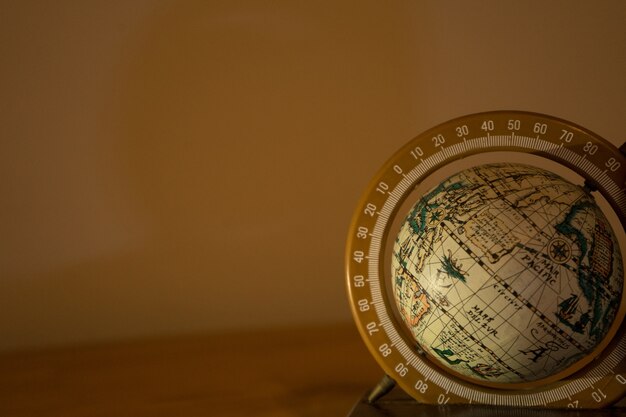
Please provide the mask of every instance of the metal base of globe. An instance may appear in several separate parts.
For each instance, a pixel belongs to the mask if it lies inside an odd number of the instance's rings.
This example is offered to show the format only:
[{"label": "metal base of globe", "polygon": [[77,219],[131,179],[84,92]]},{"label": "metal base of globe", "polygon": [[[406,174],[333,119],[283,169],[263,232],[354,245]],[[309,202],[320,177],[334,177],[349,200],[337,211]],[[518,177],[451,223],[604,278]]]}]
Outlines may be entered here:
[{"label": "metal base of globe", "polygon": [[443,406],[424,404],[419,403],[400,389],[393,389],[394,384],[390,378],[386,376],[372,391],[363,395],[350,412],[347,417],[626,417],[626,408],[622,402],[615,406],[601,409],[556,409],[534,408],[499,407],[479,405],[449,405]]}]

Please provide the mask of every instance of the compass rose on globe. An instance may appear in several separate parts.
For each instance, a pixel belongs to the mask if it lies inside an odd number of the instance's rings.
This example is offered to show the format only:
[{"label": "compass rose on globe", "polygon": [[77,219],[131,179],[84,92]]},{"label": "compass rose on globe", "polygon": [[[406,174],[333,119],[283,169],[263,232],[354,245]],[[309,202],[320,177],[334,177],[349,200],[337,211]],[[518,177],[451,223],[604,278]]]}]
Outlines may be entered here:
[{"label": "compass rose on globe", "polygon": [[562,264],[569,260],[571,256],[571,247],[564,239],[557,237],[552,240],[549,245],[548,252],[550,257],[554,262],[558,264]]},{"label": "compass rose on globe", "polygon": [[620,400],[626,392],[626,339],[623,321],[626,310],[624,286],[624,240],[626,159],[614,145],[578,125],[546,115],[515,111],[500,111],[470,115],[452,120],[423,133],[395,154],[372,180],[356,210],[349,233],[346,257],[347,284],[354,318],[366,345],[389,378],[421,403],[584,408],[606,407]]}]

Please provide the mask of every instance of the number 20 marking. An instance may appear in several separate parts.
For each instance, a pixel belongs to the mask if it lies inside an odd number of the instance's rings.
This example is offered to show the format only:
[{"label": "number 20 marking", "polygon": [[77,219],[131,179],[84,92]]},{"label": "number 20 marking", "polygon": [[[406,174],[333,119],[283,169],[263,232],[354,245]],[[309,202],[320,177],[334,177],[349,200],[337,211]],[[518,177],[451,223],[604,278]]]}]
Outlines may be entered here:
[{"label": "number 20 marking", "polygon": [[435,147],[439,147],[443,145],[445,143],[445,139],[443,135],[441,134],[439,134],[431,138]]}]

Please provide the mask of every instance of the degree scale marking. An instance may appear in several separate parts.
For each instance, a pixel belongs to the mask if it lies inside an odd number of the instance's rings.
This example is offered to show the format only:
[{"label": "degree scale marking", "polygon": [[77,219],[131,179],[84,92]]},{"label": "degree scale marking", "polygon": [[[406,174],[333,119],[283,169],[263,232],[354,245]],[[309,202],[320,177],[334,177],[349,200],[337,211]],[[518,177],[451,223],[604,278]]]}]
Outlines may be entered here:
[{"label": "degree scale marking", "polygon": [[534,138],[518,135],[495,135],[488,137],[484,136],[472,139],[463,138],[462,142],[446,146],[418,163],[409,173],[403,177],[388,195],[383,206],[378,212],[369,247],[368,272],[370,276],[370,291],[377,316],[390,341],[408,364],[437,385],[452,393],[468,400],[497,405],[518,406],[524,405],[537,406],[564,399],[577,394],[593,385],[606,376],[626,355],[626,339],[621,339],[617,347],[588,375],[584,385],[578,379],[545,391],[536,393],[532,396],[521,394],[498,394],[469,389],[446,376],[432,369],[420,360],[399,334],[387,314],[380,286],[380,279],[378,271],[382,237],[390,216],[402,195],[426,173],[446,160],[471,150],[503,146],[515,147],[542,151],[572,164],[576,164],[590,177],[602,185],[619,207],[622,213],[626,213],[626,199],[620,193],[620,189],[610,177],[587,159],[581,159],[580,154],[539,137]]}]

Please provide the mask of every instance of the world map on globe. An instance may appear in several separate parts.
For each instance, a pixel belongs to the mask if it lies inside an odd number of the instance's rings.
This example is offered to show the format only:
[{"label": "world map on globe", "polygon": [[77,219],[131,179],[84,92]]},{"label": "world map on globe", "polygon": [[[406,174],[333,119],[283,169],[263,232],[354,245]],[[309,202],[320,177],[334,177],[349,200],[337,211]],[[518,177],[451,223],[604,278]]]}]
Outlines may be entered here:
[{"label": "world map on globe", "polygon": [[623,265],[618,242],[609,222],[588,190],[572,183],[551,172],[530,165],[499,163],[476,166],[453,175],[428,192],[411,208],[396,237],[391,258],[392,290],[398,313],[419,348],[440,365],[474,381],[494,383],[524,383],[543,379],[565,370],[592,352],[603,340],[616,319],[622,297]]}]

